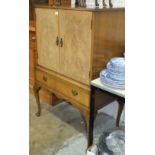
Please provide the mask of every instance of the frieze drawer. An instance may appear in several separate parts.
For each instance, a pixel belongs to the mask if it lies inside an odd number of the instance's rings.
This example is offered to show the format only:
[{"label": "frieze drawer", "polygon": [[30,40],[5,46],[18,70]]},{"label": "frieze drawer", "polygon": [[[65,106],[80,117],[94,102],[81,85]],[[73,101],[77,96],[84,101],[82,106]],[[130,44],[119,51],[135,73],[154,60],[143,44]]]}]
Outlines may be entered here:
[{"label": "frieze drawer", "polygon": [[40,70],[37,70],[36,73],[36,77],[37,81],[38,81],[43,84],[48,88],[53,90],[61,94],[66,97],[67,97],[67,99],[73,100],[79,104],[86,106],[84,107],[89,107],[89,99],[90,91],[89,89],[85,89],[81,87],[80,88],[80,83],[79,85],[71,82],[73,81],[71,80],[65,80],[63,77],[61,78],[54,75],[49,74]]},{"label": "frieze drawer", "polygon": [[66,81],[60,80],[59,82],[59,79],[56,83],[56,87],[57,91],[62,93],[64,95],[77,102],[86,107],[89,107],[89,96],[90,91],[82,88],[72,83],[70,83]]}]

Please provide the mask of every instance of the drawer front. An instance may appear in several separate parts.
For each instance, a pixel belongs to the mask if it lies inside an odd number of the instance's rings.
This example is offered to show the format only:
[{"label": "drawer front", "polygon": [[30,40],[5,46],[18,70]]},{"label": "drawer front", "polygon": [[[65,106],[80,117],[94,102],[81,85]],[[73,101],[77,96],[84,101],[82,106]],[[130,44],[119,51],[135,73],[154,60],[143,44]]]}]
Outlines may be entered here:
[{"label": "drawer front", "polygon": [[71,83],[69,83],[65,81],[58,81],[60,82],[56,82],[56,87],[57,91],[62,93],[62,94],[75,101],[87,107],[89,107],[89,91],[79,87]]},{"label": "drawer front", "polygon": [[48,87],[52,89],[55,89],[55,79],[53,78],[48,74],[44,72],[37,70],[36,71],[36,80],[40,82]]},{"label": "drawer front", "polygon": [[31,49],[36,49],[36,36],[35,32],[31,31],[29,31],[29,45]]},{"label": "drawer front", "polygon": [[62,96],[66,97],[66,101],[67,100],[74,104],[74,102],[75,102],[86,107],[89,107],[89,103],[90,91],[87,89],[85,89],[77,85],[74,82],[70,81],[69,83],[69,80],[67,81],[62,78],[51,75],[45,72],[43,72],[39,70],[37,70],[36,73],[36,79],[43,84],[47,86],[47,87],[60,94],[62,94]]}]

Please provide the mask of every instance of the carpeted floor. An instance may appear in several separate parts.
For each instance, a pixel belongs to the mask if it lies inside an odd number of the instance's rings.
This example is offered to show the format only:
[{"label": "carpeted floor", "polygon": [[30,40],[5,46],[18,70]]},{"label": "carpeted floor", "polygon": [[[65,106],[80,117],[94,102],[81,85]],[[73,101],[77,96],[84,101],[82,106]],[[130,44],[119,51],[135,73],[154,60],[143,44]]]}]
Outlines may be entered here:
[{"label": "carpeted floor", "polygon": [[[29,142],[30,150],[30,155],[86,155],[86,135],[84,122],[79,111],[75,108],[68,104],[69,103],[63,102],[53,107],[47,104],[42,102],[42,113],[41,117],[37,117],[36,118],[35,113],[37,109],[36,102],[34,96],[30,94],[29,100],[30,106],[29,105],[30,111],[30,113],[29,120],[30,118],[29,131],[30,138]],[[113,128],[115,125],[115,120],[112,118],[108,116],[103,113],[99,113],[95,121],[94,130],[94,142],[95,144],[98,140],[99,135],[100,136],[103,131],[109,128]]]}]

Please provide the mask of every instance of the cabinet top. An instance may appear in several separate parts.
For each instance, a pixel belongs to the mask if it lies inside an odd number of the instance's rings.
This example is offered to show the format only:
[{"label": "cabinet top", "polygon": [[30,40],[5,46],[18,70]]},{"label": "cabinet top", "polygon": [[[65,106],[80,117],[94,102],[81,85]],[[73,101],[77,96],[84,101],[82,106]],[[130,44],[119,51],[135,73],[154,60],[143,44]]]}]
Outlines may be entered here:
[{"label": "cabinet top", "polygon": [[87,11],[96,11],[94,12],[99,11],[108,11],[121,10],[125,10],[125,8],[123,7],[115,7],[115,6],[111,8],[109,7],[104,8],[106,7],[98,7],[100,8],[93,6],[95,7],[90,6],[92,7],[88,6],[90,7],[77,7],[68,5],[56,6],[44,5],[40,4],[42,5],[37,4],[36,6],[35,4],[35,8],[44,8],[53,9],[57,9],[72,10]]}]

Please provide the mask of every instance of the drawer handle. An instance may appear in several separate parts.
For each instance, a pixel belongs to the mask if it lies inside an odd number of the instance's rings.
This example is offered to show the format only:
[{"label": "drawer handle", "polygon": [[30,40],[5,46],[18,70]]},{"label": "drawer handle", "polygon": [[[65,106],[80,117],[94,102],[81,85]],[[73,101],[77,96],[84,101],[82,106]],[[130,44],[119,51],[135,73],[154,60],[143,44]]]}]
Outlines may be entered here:
[{"label": "drawer handle", "polygon": [[63,39],[61,37],[60,42],[60,47],[63,47]]},{"label": "drawer handle", "polygon": [[59,44],[59,37],[57,35],[56,42],[57,47]]},{"label": "drawer handle", "polygon": [[72,94],[73,96],[77,96],[78,94],[79,93],[75,90],[72,90]]},{"label": "drawer handle", "polygon": [[47,77],[43,76],[43,80],[46,82],[47,81]]}]

